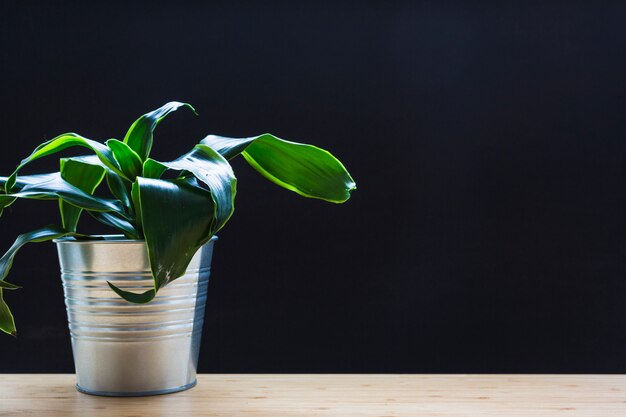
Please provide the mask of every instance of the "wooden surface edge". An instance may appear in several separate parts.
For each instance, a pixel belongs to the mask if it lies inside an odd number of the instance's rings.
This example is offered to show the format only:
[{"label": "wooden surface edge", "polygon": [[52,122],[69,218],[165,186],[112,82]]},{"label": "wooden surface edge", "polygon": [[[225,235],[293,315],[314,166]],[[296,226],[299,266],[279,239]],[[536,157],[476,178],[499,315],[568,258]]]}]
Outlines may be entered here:
[{"label": "wooden surface edge", "polygon": [[626,375],[429,375],[291,374],[204,374],[198,376],[198,386],[187,391],[160,396],[135,398],[108,398],[91,396],[79,393],[74,389],[75,379],[74,374],[3,374],[0,386],[0,416],[14,417],[27,416],[98,416],[133,417],[144,415],[157,416],[343,416],[396,416],[463,417],[470,416],[511,416],[626,417]]}]

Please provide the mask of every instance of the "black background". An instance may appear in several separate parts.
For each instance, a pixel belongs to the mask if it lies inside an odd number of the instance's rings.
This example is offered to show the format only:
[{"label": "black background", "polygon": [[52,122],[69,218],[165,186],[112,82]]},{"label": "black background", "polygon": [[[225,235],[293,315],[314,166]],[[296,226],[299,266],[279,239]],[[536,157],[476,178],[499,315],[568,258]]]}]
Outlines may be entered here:
[{"label": "black background", "polygon": [[[344,162],[359,185],[349,202],[341,206],[302,198],[267,182],[241,160],[233,162],[239,181],[236,213],[217,242],[200,361],[200,372],[626,372],[626,245],[624,184],[626,155],[626,4],[622,2],[537,2],[524,4],[424,2],[292,2],[278,3],[138,2],[35,3],[3,0],[0,7],[0,167],[4,176],[41,141],[71,130],[98,141],[122,136],[135,118],[173,99],[193,103],[200,117],[179,110],[157,128],[154,156],[169,161],[210,133],[244,137],[265,132],[327,148]],[[19,338],[2,337],[0,372],[73,372],[73,367],[55,248],[50,243],[27,246],[17,257],[11,277],[25,288],[7,295],[17,319]],[[7,248],[17,234],[59,220],[55,202],[22,201],[12,206],[0,220],[0,248]],[[30,172],[54,170],[59,162],[54,157],[33,166]],[[81,223],[85,232],[111,232],[87,221]]]}]

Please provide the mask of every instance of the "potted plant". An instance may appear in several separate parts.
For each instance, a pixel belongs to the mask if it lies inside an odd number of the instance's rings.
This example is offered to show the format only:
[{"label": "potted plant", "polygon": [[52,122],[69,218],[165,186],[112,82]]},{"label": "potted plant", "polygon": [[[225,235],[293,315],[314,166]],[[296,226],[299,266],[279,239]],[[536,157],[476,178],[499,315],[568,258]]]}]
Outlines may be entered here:
[{"label": "potted plant", "polygon": [[[154,131],[159,122],[173,111],[184,107],[196,113],[189,103],[171,102],[142,116],[131,125],[123,140],[110,139],[102,143],[69,132],[39,145],[8,177],[0,177],[0,212],[19,198],[59,201],[61,225],[49,225],[19,236],[0,261],[0,330],[16,336],[14,319],[3,297],[5,291],[20,288],[6,279],[15,254],[25,243],[55,240],[59,255],[77,377],[77,388],[84,392],[102,395],[145,395],[180,391],[194,385],[210,265],[215,235],[233,215],[237,181],[228,160],[240,155],[256,170],[275,184],[304,196],[341,204],[348,199],[356,184],[339,160],[325,150],[309,145],[286,141],[269,134],[240,139],[209,135],[185,154],[168,163],[150,158]],[[70,147],[82,147],[90,150],[90,155],[62,158],[58,172],[35,175],[20,175],[21,168],[38,159]],[[78,220],[83,212],[122,233],[118,235],[84,235],[77,231]],[[111,195],[103,197],[94,193],[105,184]]]}]

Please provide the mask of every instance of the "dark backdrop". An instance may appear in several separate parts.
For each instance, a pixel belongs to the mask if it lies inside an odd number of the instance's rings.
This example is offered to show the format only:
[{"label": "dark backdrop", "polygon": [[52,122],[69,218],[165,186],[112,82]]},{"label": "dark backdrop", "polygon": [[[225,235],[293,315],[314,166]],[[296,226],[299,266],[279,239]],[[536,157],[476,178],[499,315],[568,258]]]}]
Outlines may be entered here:
[{"label": "dark backdrop", "polygon": [[[138,2],[37,3],[4,0],[0,8],[0,167],[4,176],[41,141],[70,130],[94,139],[121,138],[134,118],[171,100],[190,101],[201,117],[180,111],[157,128],[155,156],[170,160],[210,133],[244,137],[264,132],[328,148],[346,164],[359,186],[348,203],[340,206],[301,198],[265,181],[240,159],[234,163],[239,182],[236,213],[217,242],[199,369],[207,372],[626,372],[626,202],[624,191],[626,153],[626,4],[622,2],[537,2],[523,6],[437,2],[296,2],[274,3]],[[25,288],[6,296],[17,318],[19,338],[1,337],[0,372],[71,372],[73,367],[55,248],[49,243],[26,247],[17,258],[11,277]],[[1,218],[0,248],[6,249],[18,233],[58,220],[54,202],[18,202]],[[55,158],[37,164],[32,170],[43,172],[58,166]],[[85,232],[108,232],[91,223],[83,222]]]}]

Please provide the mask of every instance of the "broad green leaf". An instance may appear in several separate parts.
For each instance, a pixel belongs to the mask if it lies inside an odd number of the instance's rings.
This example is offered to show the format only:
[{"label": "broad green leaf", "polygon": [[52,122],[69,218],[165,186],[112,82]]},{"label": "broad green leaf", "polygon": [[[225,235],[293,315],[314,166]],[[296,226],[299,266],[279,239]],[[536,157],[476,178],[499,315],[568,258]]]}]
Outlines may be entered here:
[{"label": "broad green leaf", "polygon": [[270,134],[264,134],[259,136],[247,138],[229,138],[210,135],[200,142],[209,146],[226,158],[231,159],[241,153],[248,163],[266,178],[278,185],[306,197],[315,198],[336,203],[342,203],[349,199],[351,190],[356,189],[356,184],[341,162],[326,150],[310,145],[287,141],[276,137]]},{"label": "broad green leaf", "polygon": [[[47,174],[27,176],[20,176],[19,181],[15,184],[19,191],[3,196],[10,197],[45,200],[56,199],[62,199],[78,207],[89,210],[100,211],[114,211],[124,216],[122,205],[116,200],[107,199],[90,195],[79,189],[63,179],[60,173],[53,173]],[[6,182],[6,177],[0,177],[0,184]]]},{"label": "broad green leaf", "polygon": [[112,286],[120,296],[131,302],[146,302],[153,297],[158,289],[184,274],[191,259],[198,249],[212,237],[211,228],[214,209],[211,193],[184,180],[162,180],[137,177],[137,187],[140,203],[143,227],[152,273],[155,281],[154,293],[135,294],[132,296],[116,287]]},{"label": "broad green leaf", "polygon": [[[139,197],[141,202],[143,227],[152,269],[157,283],[156,289],[181,276],[185,271],[189,262],[198,249],[212,237],[211,227],[213,212],[213,200],[210,192],[200,187],[191,185],[187,180],[159,180],[138,178]],[[177,212],[176,216],[170,215]]]},{"label": "broad green leaf", "polygon": [[[152,270],[155,278],[155,290],[184,274],[189,262],[198,249],[212,237],[211,228],[213,212],[213,202],[210,192],[199,187],[195,187],[182,180],[158,180],[139,177],[137,182],[141,207],[143,228]],[[171,213],[178,213],[174,217]]]},{"label": "broad green leaf", "polygon": [[[0,280],[4,281],[10,270],[15,256],[19,249],[28,243],[48,241],[57,238],[65,236],[72,233],[65,230],[55,225],[49,225],[42,228],[20,235],[6,253],[0,259]],[[0,330],[10,334],[15,335],[16,330],[14,320],[9,308],[3,298],[3,288],[0,288]]]},{"label": "broad green leaf", "polygon": [[6,184],[6,191],[11,192],[19,171],[26,165],[42,157],[50,155],[73,146],[85,147],[93,151],[104,165],[118,174],[124,176],[114,157],[112,151],[106,146],[98,142],[84,138],[74,133],[65,133],[44,143],[36,148],[31,155],[23,160],[9,178]]},{"label": "broad green leaf", "polygon": [[190,104],[178,102],[169,102],[163,106],[149,113],[143,115],[132,124],[125,136],[124,142],[139,155],[143,162],[149,157],[153,142],[153,132],[160,121],[172,112],[182,107],[185,107],[196,113],[194,108]]},{"label": "broad green leaf", "polygon": [[127,144],[116,139],[109,139],[106,143],[113,153],[115,159],[127,178],[132,181],[139,175],[141,175],[143,164],[142,160],[136,152],[127,145]]},{"label": "broad green leaf", "polygon": [[[105,170],[102,166],[90,164],[69,158],[64,158],[60,160],[60,174],[63,179],[89,195],[93,195],[94,191],[102,181],[105,174]],[[59,203],[63,227],[66,230],[74,232],[76,228],[79,218],[83,209],[60,198]]]},{"label": "broad green leaf", "polygon": [[222,228],[231,216],[234,210],[234,202],[236,191],[236,179],[229,163],[218,153],[208,146],[201,144],[197,144],[190,152],[171,162],[161,162],[155,161],[155,166],[160,165],[173,170],[182,171],[187,171],[194,175],[197,179],[206,185],[211,192],[215,210],[213,216],[215,220],[210,230],[213,234]]}]

